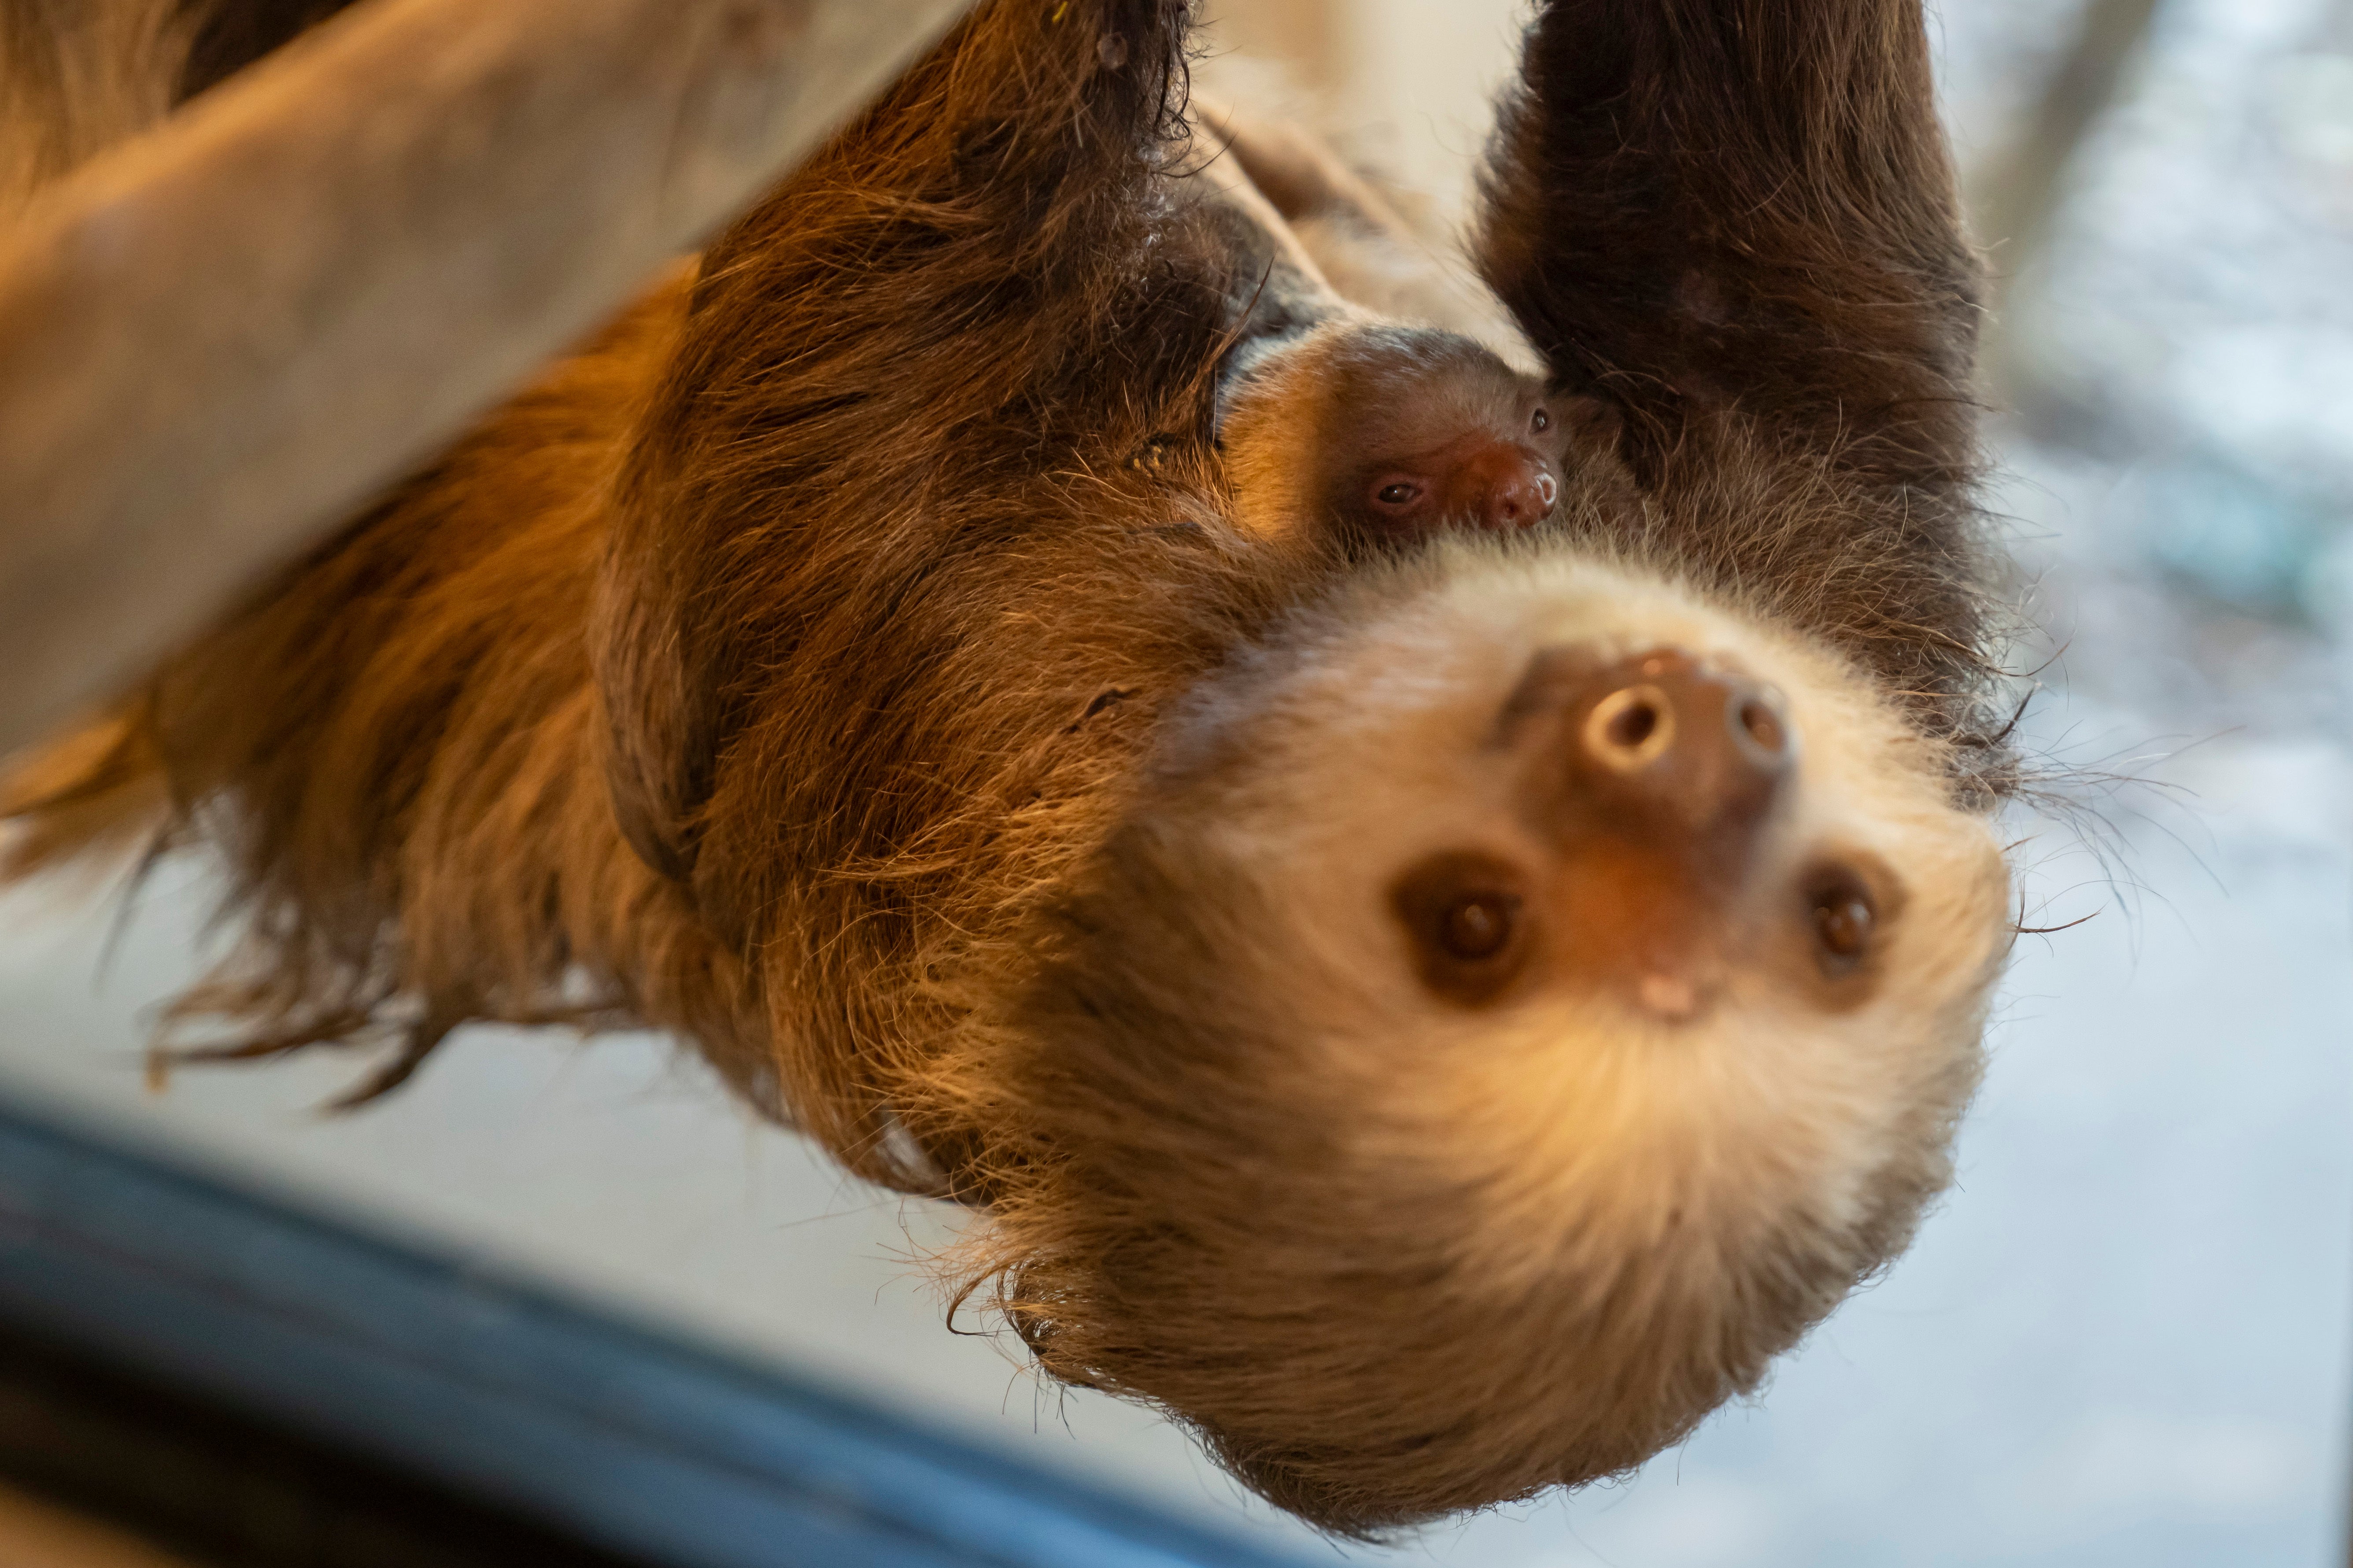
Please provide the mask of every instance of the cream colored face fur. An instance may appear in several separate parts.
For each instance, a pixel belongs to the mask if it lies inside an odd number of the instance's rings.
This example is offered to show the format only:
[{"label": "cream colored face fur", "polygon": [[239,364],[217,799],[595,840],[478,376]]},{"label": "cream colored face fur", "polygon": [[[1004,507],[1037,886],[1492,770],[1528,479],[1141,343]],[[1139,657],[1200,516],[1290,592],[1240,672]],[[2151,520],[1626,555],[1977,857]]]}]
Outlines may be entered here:
[{"label": "cream colored face fur", "polygon": [[[1949,805],[1942,759],[1848,668],[1750,616],[1555,548],[1499,552],[1469,542],[1437,551],[1419,584],[1367,619],[1340,614],[1234,704],[1212,699],[1187,728],[1217,782],[1203,847],[1256,884],[1297,946],[1307,1047],[1352,1113],[1355,1153],[1414,1190],[1475,1191],[1493,1223],[1462,1229],[1462,1274],[1510,1289],[1520,1275],[1585,1272],[1610,1286],[1639,1258],[1637,1289],[1703,1295],[1725,1266],[1757,1268],[1762,1251],[1808,1273],[1866,1270],[1926,1194],[1944,1185],[1949,1130],[1976,1082],[1984,1008],[2009,942],[2007,869],[1985,820]],[[1616,994],[1536,984],[1486,1008],[1455,1006],[1423,985],[1389,892],[1403,867],[1459,849],[1540,868],[1552,849],[1514,807],[1521,765],[1491,743],[1497,715],[1537,652],[1569,645],[1611,658],[1668,646],[1738,668],[1778,689],[1798,756],[1751,878],[1765,940],[1732,966],[1723,991],[1697,1016],[1662,1017]],[[1876,980],[1861,997],[1827,997],[1810,962],[1803,907],[1780,907],[1798,867],[1822,857],[1868,857],[1894,884],[1896,909],[1875,933]]]}]

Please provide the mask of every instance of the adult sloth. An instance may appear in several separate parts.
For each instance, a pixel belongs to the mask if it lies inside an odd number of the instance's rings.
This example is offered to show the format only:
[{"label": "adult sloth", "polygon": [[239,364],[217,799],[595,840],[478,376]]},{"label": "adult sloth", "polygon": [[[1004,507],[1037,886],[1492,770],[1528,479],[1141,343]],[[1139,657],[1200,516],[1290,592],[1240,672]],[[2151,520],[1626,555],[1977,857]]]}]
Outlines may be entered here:
[{"label": "adult sloth", "polygon": [[248,1053],[390,1036],[389,1084],[468,1019],[659,1024],[866,1178],[983,1210],[948,1268],[995,1299],[1053,1376],[1159,1403],[1259,1491],[1330,1530],[1360,1533],[1622,1470],[1687,1432],[1901,1247],[1947,1169],[2006,933],[2007,874],[1981,815],[2006,773],[1998,744],[1974,738],[1984,605],[1970,500],[1973,277],[1932,106],[1917,0],[1557,0],[1540,7],[1490,172],[1482,267],[1578,416],[1548,521],[1507,540],[1436,526],[1377,542],[1239,524],[1218,431],[1218,386],[1261,267],[1216,206],[1186,198],[1185,5],[1163,0],[997,0],[670,286],[166,667],[112,718],[26,763],[14,784],[17,873],[156,833],[206,836],[226,853],[249,940],[182,1012],[227,1021]]}]

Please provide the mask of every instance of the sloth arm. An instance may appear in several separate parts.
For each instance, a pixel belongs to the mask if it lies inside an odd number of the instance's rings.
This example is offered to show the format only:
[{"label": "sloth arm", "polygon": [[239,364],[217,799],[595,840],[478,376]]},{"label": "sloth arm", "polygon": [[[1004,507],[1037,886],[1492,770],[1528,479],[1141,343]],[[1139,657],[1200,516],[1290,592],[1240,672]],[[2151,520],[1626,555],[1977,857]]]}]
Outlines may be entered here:
[{"label": "sloth arm", "polygon": [[1977,258],[1962,234],[1948,154],[1936,115],[1919,0],[1548,0],[1529,32],[1520,85],[1504,105],[1485,194],[1481,267],[1566,391],[1597,395],[1619,414],[1618,451],[1651,500],[1648,533],[1697,576],[1773,606],[1859,658],[1933,730],[1957,735],[1975,726],[1989,598],[1971,489],[1976,459],[1971,368],[1978,310]]},{"label": "sloth arm", "polygon": [[685,896],[719,947],[747,957],[789,1115],[862,1175],[920,1191],[937,1183],[894,1154],[887,1129],[957,1016],[947,987],[1016,966],[1030,904],[1115,823],[1122,779],[1161,705],[1291,597],[1271,551],[1249,549],[1226,517],[1211,437],[1217,360],[1229,342],[1239,257],[1176,183],[1189,163],[1182,115],[1187,10],[1176,0],[986,3],[816,159],[708,250],[673,363],[653,396],[616,488],[592,646],[607,722],[603,776],[629,845]]},{"label": "sloth arm", "polygon": [[1483,269],[1564,384],[1607,397],[1629,416],[1630,458],[1653,486],[1694,415],[1731,407],[1873,479],[1944,490],[1966,482],[1971,442],[1970,369],[1978,310],[1976,258],[1961,234],[1946,144],[1936,118],[1919,0],[1550,0],[1529,32],[1521,89],[1506,105],[1489,187]]},{"label": "sloth arm", "polygon": [[[1165,164],[1180,129],[1184,7],[1168,0],[1074,0],[1071,5],[987,4],[707,254],[681,351],[624,473],[605,579],[597,656],[615,738],[608,776],[626,832],[648,862],[684,882],[726,879],[703,853],[710,828],[731,816],[723,756],[782,703],[846,744],[914,709],[887,689],[895,675],[872,651],[881,635],[919,658],[929,587],[962,581],[975,604],[987,597],[973,555],[1025,515],[1044,518],[1056,508],[1023,500],[1056,473],[1100,472],[1164,420],[1172,385],[1196,374],[1220,325],[1225,279],[1202,282],[1167,243]],[[738,927],[729,910],[773,900],[775,889],[703,887],[703,903],[723,927]],[[862,805],[814,797],[760,805],[849,821]],[[800,773],[808,792],[843,771],[813,755]],[[742,862],[787,868],[791,858],[746,854]],[[807,710],[839,700],[838,722]],[[895,737],[920,750],[950,738]]]}]

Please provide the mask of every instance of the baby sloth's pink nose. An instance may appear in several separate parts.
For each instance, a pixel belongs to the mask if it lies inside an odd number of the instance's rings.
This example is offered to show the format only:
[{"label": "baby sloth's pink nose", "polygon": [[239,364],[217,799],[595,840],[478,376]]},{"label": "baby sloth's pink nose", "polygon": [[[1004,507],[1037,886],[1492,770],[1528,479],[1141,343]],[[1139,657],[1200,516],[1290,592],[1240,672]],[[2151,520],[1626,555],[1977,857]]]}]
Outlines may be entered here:
[{"label": "baby sloth's pink nose", "polygon": [[1498,531],[1530,527],[1550,515],[1556,502],[1559,486],[1545,457],[1517,443],[1486,442],[1467,455],[1454,472],[1447,510],[1453,514],[1473,517],[1481,528]]}]

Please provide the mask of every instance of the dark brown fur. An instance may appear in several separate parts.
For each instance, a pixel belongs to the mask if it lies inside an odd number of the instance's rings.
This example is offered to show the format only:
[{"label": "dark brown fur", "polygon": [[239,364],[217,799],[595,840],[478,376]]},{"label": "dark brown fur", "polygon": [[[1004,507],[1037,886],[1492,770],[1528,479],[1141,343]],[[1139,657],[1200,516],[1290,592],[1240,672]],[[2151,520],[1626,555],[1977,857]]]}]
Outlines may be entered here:
[{"label": "dark brown fur", "polygon": [[[1916,5],[1776,0],[1554,0],[1528,36],[1524,85],[1507,102],[1484,188],[1489,205],[1482,268],[1566,389],[1601,395],[1627,416],[1623,455],[1671,520],[1712,518],[1704,490],[1752,462],[1815,472],[1845,516],[1736,568],[1744,581],[1768,584],[1792,616],[1857,652],[1936,729],[1964,734],[1982,673],[1984,562],[1969,489],[1978,464],[1971,374],[1979,313],[1979,261],[1961,233],[1949,154],[1936,118],[1926,43]],[[1701,536],[1685,546],[1718,555],[1727,543]]]},{"label": "dark brown fur", "polygon": [[[164,668],[106,724],[26,763],[0,804],[21,819],[15,875],[157,829],[219,846],[249,935],[183,1018],[217,1018],[247,1051],[388,1037],[394,1079],[469,1019],[642,1022],[679,1032],[748,1097],[875,1181],[988,1206],[961,1264],[1057,1377],[1161,1403],[1268,1497],[1330,1529],[1362,1532],[1625,1468],[1738,1391],[1904,1236],[1936,1173],[1895,1173],[1860,1243],[1693,1316],[1606,1272],[1566,1299],[1482,1295],[1453,1272],[1468,1194],[1395,1190],[1324,1139],[1350,1100],[1287,1049],[1281,974],[1262,974],[1245,891],[1208,884],[1135,806],[1141,762],[1174,705],[1261,637],[1297,637],[1416,570],[1250,541],[1233,527],[1209,426],[1240,263],[1166,196],[1181,160],[1186,7],[1170,0],[996,0],[677,280]],[[1937,735],[1968,732],[1982,643],[1967,379],[1973,309],[1913,0],[1555,0],[1538,22],[1493,179],[1487,270],[1569,393],[1602,399],[1645,506],[1567,485],[1556,527],[1763,605],[1864,666]]]}]

